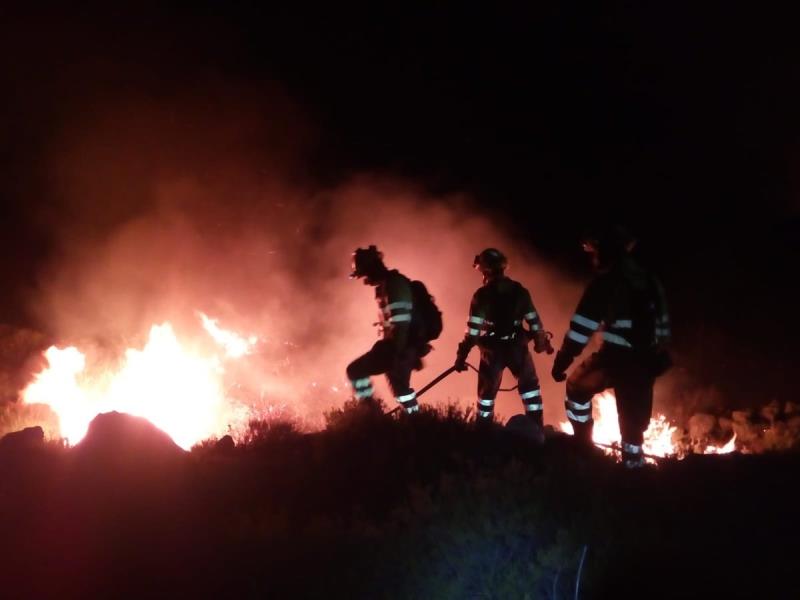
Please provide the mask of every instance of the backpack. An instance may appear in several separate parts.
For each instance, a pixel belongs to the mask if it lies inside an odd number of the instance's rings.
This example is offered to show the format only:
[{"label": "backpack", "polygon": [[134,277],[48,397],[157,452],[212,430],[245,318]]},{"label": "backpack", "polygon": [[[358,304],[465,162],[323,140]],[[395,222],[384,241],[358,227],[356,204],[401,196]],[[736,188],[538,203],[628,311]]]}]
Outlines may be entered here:
[{"label": "backpack", "polygon": [[420,341],[426,343],[436,339],[441,335],[443,327],[442,313],[436,305],[434,299],[429,293],[424,283],[418,280],[410,281],[413,303],[412,328]]}]

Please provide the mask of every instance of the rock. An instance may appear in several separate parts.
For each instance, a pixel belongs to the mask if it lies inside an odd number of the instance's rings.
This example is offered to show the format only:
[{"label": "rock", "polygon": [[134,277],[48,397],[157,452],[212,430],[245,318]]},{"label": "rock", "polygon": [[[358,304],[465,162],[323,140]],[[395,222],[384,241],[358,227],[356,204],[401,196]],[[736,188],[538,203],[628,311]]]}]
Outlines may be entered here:
[{"label": "rock", "polygon": [[538,425],[531,419],[524,415],[518,414],[511,417],[505,425],[506,430],[513,434],[528,440],[538,445],[544,444],[545,438],[545,434],[543,428]]},{"label": "rock", "polygon": [[169,436],[146,419],[116,412],[98,414],[90,423],[87,433],[83,440],[76,445],[75,449],[79,454],[120,459],[143,460],[168,459],[185,453]]},{"label": "rock", "polygon": [[235,447],[235,443],[233,439],[230,435],[225,435],[220,439],[216,442],[215,447],[216,450],[225,452],[233,450]]},{"label": "rock", "polygon": [[35,426],[33,427],[28,427],[22,430],[10,433],[0,438],[0,448],[5,449],[22,450],[34,448],[42,446],[44,442],[44,432],[41,426]]}]

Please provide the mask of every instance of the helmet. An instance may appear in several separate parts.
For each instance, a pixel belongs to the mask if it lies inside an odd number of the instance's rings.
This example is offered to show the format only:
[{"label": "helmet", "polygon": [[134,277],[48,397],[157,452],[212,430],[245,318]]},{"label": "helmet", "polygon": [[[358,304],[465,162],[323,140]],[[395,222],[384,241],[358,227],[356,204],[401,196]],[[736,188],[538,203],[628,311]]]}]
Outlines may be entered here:
[{"label": "helmet", "polygon": [[494,248],[487,248],[474,257],[473,268],[480,270],[485,275],[490,275],[495,276],[503,273],[507,267],[507,259],[503,253]]},{"label": "helmet", "polygon": [[618,260],[632,251],[636,244],[636,238],[625,228],[619,224],[600,228],[585,235],[582,240],[583,250],[592,254],[599,266],[606,266]]},{"label": "helmet", "polygon": [[378,251],[375,245],[370,245],[367,249],[359,248],[354,251],[352,257],[352,271],[350,275],[351,279],[363,277],[368,277],[385,268],[382,258],[383,258],[382,252]]}]

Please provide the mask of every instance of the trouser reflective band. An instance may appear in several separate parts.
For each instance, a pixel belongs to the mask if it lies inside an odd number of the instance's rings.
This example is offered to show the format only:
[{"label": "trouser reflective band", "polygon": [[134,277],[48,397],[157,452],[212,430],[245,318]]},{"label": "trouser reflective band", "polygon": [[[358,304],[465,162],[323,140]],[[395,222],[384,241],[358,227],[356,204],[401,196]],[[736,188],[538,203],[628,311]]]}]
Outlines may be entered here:
[{"label": "trouser reflective band", "polygon": [[566,413],[568,418],[572,421],[580,423],[588,423],[592,418],[591,412],[592,404],[591,399],[584,403],[573,401],[568,396],[565,400]]},{"label": "trouser reflective band", "polygon": [[419,409],[416,392],[412,390],[410,393],[396,397],[396,399],[403,407],[407,413],[417,412]]},{"label": "trouser reflective band", "polygon": [[540,389],[537,389],[525,392],[524,392],[519,395],[524,404],[527,412],[543,411],[543,405],[540,401],[538,402],[530,401],[535,398],[539,399],[541,397],[541,393]]},{"label": "trouser reflective band", "polygon": [[625,442],[622,442],[622,449],[624,453],[631,454],[642,454],[642,446]]},{"label": "trouser reflective band", "polygon": [[494,399],[478,399],[478,416],[483,418],[487,418],[491,417],[493,413],[493,409],[495,401]]},{"label": "trouser reflective band", "polygon": [[362,379],[351,380],[351,383],[354,389],[354,393],[355,397],[360,399],[372,397],[374,391],[369,378],[360,378]]},{"label": "trouser reflective band", "polygon": [[569,420],[581,423],[586,423],[591,419],[591,415],[576,415],[569,410],[567,410],[566,413]]}]

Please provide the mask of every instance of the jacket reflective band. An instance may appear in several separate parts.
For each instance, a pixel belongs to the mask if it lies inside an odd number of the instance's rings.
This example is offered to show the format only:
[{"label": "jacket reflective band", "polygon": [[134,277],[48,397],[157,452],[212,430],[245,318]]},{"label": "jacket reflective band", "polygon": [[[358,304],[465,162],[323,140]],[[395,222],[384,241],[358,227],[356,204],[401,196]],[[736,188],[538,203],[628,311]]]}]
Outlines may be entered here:
[{"label": "jacket reflective band", "polygon": [[642,452],[642,447],[638,445],[630,444],[623,441],[622,446],[623,452],[631,454],[638,454]]},{"label": "jacket reflective band", "polygon": [[355,391],[355,397],[358,398],[365,398],[370,397],[372,396],[374,392],[372,387],[370,386],[371,387],[360,389]]},{"label": "jacket reflective band", "polygon": [[411,314],[398,314],[390,317],[388,320],[393,323],[400,322],[410,322],[412,318]]},{"label": "jacket reflective band", "polygon": [[569,330],[567,334],[568,338],[581,344],[585,344],[589,341],[589,337],[578,333],[573,330]]},{"label": "jacket reflective band", "polygon": [[413,307],[413,303],[404,301],[399,301],[388,304],[384,307],[384,312],[390,312],[398,309],[402,309],[411,310]]},{"label": "jacket reflective band", "polygon": [[416,399],[416,393],[417,392],[413,391],[411,393],[404,395],[395,397],[398,402],[403,403],[409,402],[415,399]]},{"label": "jacket reflective band", "polygon": [[572,319],[572,322],[587,328],[595,332],[599,327],[600,324],[579,314],[575,314]]},{"label": "jacket reflective band", "polygon": [[362,378],[360,379],[352,380],[351,382],[354,388],[357,388],[355,389],[370,387],[370,379],[368,378]]},{"label": "jacket reflective band", "polygon": [[591,415],[576,415],[569,410],[567,410],[566,413],[569,419],[573,421],[583,423],[587,422],[591,419]]},{"label": "jacket reflective band", "polygon": [[492,415],[492,411],[485,411],[479,410],[478,413],[479,416],[484,418],[491,417]]},{"label": "jacket reflective band", "polygon": [[533,331],[535,332],[540,330],[542,328],[536,323],[530,325],[531,331]]},{"label": "jacket reflective band", "polygon": [[494,406],[495,400],[493,399],[479,399],[477,403],[481,406],[488,407],[490,408]]},{"label": "jacket reflective band", "polygon": [[533,320],[537,318],[537,313],[536,311],[532,311],[530,312],[529,312],[524,315],[524,319],[529,321]]},{"label": "jacket reflective band", "polygon": [[410,414],[411,413],[418,412],[420,409],[419,405],[413,405],[415,406],[406,407],[406,412]]},{"label": "jacket reflective band", "polygon": [[473,336],[477,336],[481,333],[480,332],[478,329],[468,328],[467,331],[469,335]]},{"label": "jacket reflective band", "polygon": [[523,393],[520,394],[521,399],[524,400],[531,398],[540,396],[541,394],[540,388],[536,390],[534,390]]},{"label": "jacket reflective band", "polygon": [[659,336],[664,337],[668,337],[670,334],[670,330],[669,328],[665,328],[657,327],[655,331],[656,335]]},{"label": "jacket reflective band", "polygon": [[537,404],[527,404],[526,403],[525,408],[527,412],[533,412],[542,411],[544,406],[540,403]]},{"label": "jacket reflective band", "polygon": [[626,339],[621,336],[608,332],[603,332],[602,335],[604,341],[617,345],[629,348],[633,347]]},{"label": "jacket reflective band", "polygon": [[484,323],[485,319],[481,317],[475,316],[469,316],[468,321],[468,323],[477,324],[479,325]]},{"label": "jacket reflective band", "polygon": [[611,328],[624,329],[630,329],[633,325],[632,320],[628,319],[622,319],[618,320],[611,324]]},{"label": "jacket reflective band", "polygon": [[569,409],[578,410],[587,410],[592,408],[592,401],[590,400],[583,404],[567,399],[565,403]]}]

